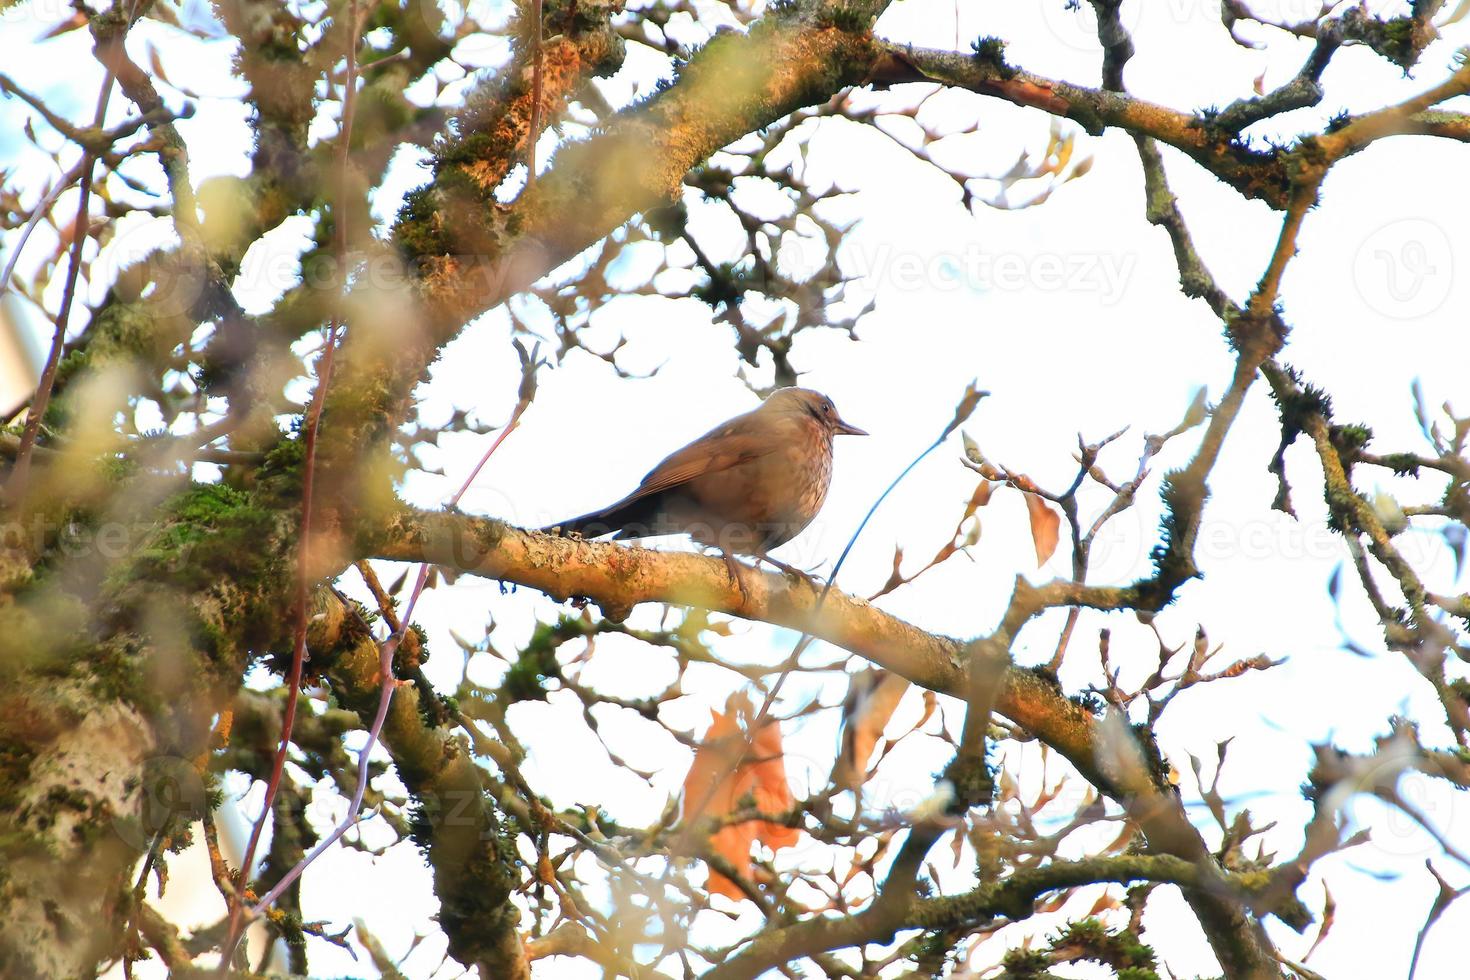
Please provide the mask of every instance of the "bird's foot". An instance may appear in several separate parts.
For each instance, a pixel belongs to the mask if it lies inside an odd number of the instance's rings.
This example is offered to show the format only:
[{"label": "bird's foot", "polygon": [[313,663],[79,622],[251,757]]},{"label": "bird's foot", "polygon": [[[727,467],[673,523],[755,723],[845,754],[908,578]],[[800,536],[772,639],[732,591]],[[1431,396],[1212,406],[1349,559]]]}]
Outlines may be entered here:
[{"label": "bird's foot", "polygon": [[758,559],[769,564],[784,574],[804,581],[814,586],[816,582],[814,574],[762,553]]},{"label": "bird's foot", "polygon": [[742,610],[749,604],[750,596],[740,571],[741,565],[730,552],[722,551],[722,556],[732,583],[740,593]]}]

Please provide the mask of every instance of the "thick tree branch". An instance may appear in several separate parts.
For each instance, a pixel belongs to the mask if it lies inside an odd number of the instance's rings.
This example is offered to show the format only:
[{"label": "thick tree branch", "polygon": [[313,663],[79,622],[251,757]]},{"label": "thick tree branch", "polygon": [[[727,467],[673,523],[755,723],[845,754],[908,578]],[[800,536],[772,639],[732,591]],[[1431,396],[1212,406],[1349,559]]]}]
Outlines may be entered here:
[{"label": "thick tree branch", "polygon": [[[1331,48],[1330,42],[1319,42],[1319,49],[1292,81],[1263,98],[1234,103],[1221,112],[1189,113],[1154,104],[1119,91],[1095,89],[1041,76],[1007,64],[997,50],[971,56],[944,50],[915,48],[874,40],[881,54],[868,81],[881,84],[929,81],[959,87],[1071,119],[1095,135],[1110,127],[1171,145],[1248,198],[1260,199],[1277,209],[1287,209],[1304,172],[1321,169],[1383,137],[1426,133],[1464,141],[1470,130],[1462,114],[1431,110],[1434,105],[1470,90],[1470,65],[1463,65],[1447,79],[1413,99],[1338,124],[1287,149],[1256,150],[1238,138],[1240,129],[1265,117],[1318,102],[1322,96],[1316,80]],[[1108,71],[1121,80],[1121,62]],[[1124,49],[1109,49],[1110,56],[1123,57]]]},{"label": "thick tree branch", "polygon": [[[686,173],[719,149],[801,107],[826,101],[837,91],[866,77],[878,52],[869,35],[836,27],[830,3],[809,3],[771,14],[748,34],[718,34],[684,67],[676,84],[613,120],[597,135],[559,150],[546,173],[511,206],[495,200],[505,155],[518,145],[519,125],[501,126],[530,112],[499,111],[466,115],[464,133],[439,150],[435,181],[410,195],[395,228],[395,238],[416,289],[416,310],[349,342],[338,409],[350,409],[359,438],[343,437],[356,450],[381,441],[407,410],[411,391],[436,353],[469,320],[506,300],[624,223],[635,213],[680,200]],[[546,51],[549,92],[561,92],[553,80],[561,74],[582,77],[606,69],[618,38],[610,25],[593,25]],[[843,23],[877,17],[886,0],[844,6]]]},{"label": "thick tree branch", "polygon": [[[513,838],[503,827],[466,741],[427,720],[438,713],[423,710],[418,701],[438,697],[432,691],[401,681],[390,706],[380,739],[393,758],[395,770],[417,803],[413,838],[424,849],[434,876],[434,888],[441,904],[437,918],[449,940],[449,953],[462,963],[480,965],[483,975],[508,980],[530,980],[518,930],[518,912],[508,899],[519,880]],[[368,719],[376,712],[381,686],[379,645],[332,592],[320,595],[325,607],[310,638],[314,662],[326,661],[325,674],[340,702]]]},{"label": "thick tree branch", "polygon": [[[926,632],[855,597],[832,589],[813,620],[818,591],[810,581],[769,573],[746,572],[743,591],[732,584],[722,561],[693,554],[658,552],[609,543],[580,541],[520,530],[491,519],[405,511],[376,531],[369,548],[376,558],[432,562],[474,574],[533,587],[559,598],[581,596],[599,602],[610,617],[625,616],[639,602],[655,601],[685,604],[801,630],[865,657],[930,689],[966,699],[970,690],[963,646],[956,640]],[[1119,721],[1108,732],[1093,714],[1062,695],[1055,682],[1029,670],[1007,664],[994,709],[1062,753],[1089,781],[1125,805],[1156,848],[1197,864],[1209,877],[1220,873],[1198,832],[1191,826],[1171,789],[1161,789],[1156,775]],[[1019,579],[1001,630],[1009,637],[1044,608],[1076,604],[1105,609],[1140,608],[1146,597],[1167,595],[1157,583],[1150,591],[1132,587],[1089,587],[1060,581],[1034,587]],[[1254,948],[1255,925],[1251,913],[1210,888],[1189,893],[1231,976],[1251,976],[1256,957],[1231,950]],[[1202,457],[1211,461],[1219,443],[1207,435]],[[1211,424],[1227,427],[1235,407],[1227,407]],[[1239,383],[1235,408],[1246,386]],[[1188,501],[1174,500],[1174,506],[1193,506]]]},{"label": "thick tree branch", "polygon": [[[965,894],[921,900],[913,891],[884,905],[881,901],[854,915],[815,918],[758,934],[740,953],[704,975],[707,980],[743,980],[760,976],[764,971],[819,952],[889,940],[902,929],[937,930],[982,924],[1001,916],[1016,922],[1031,916],[1037,898],[1051,891],[1093,883],[1147,881],[1172,883],[1187,888],[1201,887],[1207,881],[1196,864],[1167,855],[1123,855],[1070,861],[1055,861],[1038,868],[1021,870],[1000,881],[980,886]],[[1242,903],[1249,898],[1242,882],[1233,881],[1227,886]]]},{"label": "thick tree branch", "polygon": [[1071,119],[1096,136],[1112,126],[1174,146],[1248,198],[1260,199],[1276,208],[1286,207],[1291,177],[1280,150],[1262,151],[1246,146],[1227,131],[1206,125],[1202,118],[1114,91],[1093,89],[1042,76],[1008,65],[1000,56],[968,56],[954,52],[875,42],[885,56],[876,66],[871,81],[885,83],[929,81],[959,87]]}]

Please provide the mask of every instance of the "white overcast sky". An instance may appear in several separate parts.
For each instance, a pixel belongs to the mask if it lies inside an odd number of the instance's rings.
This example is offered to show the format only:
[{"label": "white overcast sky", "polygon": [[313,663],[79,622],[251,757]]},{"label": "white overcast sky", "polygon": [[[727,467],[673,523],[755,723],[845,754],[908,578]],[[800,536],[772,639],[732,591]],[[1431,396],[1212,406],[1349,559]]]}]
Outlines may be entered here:
[{"label": "white overcast sky", "polygon": [[[840,442],[831,496],[818,522],[782,554],[799,565],[828,567],[880,490],[938,433],[970,380],[992,392],[965,428],[990,458],[1056,489],[1069,482],[1078,431],[1091,440],[1131,425],[1102,461],[1115,478],[1131,474],[1143,434],[1173,427],[1200,385],[1218,397],[1232,368],[1218,320],[1180,293],[1166,236],[1144,222],[1141,171],[1128,136],[1078,137],[1094,167],[1036,208],[963,211],[954,184],[875,131],[837,122],[813,138],[807,177],[857,192],[848,208],[860,220],[843,249],[856,294],[877,298],[854,343],[836,334],[803,336],[792,357],[806,384],[832,395],[843,415],[873,435]],[[1216,742],[1234,738],[1220,789],[1262,823],[1279,820],[1266,848],[1293,854],[1309,809],[1299,794],[1316,741],[1362,752],[1396,711],[1420,720],[1428,744],[1450,744],[1433,692],[1400,657],[1383,653],[1375,620],[1350,573],[1341,627],[1374,658],[1344,651],[1326,582],[1347,553],[1325,525],[1318,466],[1304,443],[1287,454],[1300,521],[1270,511],[1274,482],[1265,469],[1280,436],[1272,403],[1257,384],[1214,471],[1198,559],[1206,576],[1157,619],[1166,640],[1186,644],[1201,623],[1228,660],[1262,653],[1289,661],[1278,670],[1182,695],[1161,726],[1161,742],[1178,770],[1189,773],[1188,751],[1213,762]],[[1305,227],[1281,294],[1292,333],[1284,358],[1331,392],[1340,419],[1369,421],[1382,451],[1421,449],[1409,388],[1417,377],[1431,407],[1448,399],[1470,411],[1465,375],[1470,359],[1470,194],[1465,146],[1420,137],[1386,141],[1336,167]],[[756,400],[738,379],[728,333],[699,302],[633,298],[606,307],[589,336],[596,342],[628,338],[619,363],[657,376],[629,383],[580,353],[544,376],[537,402],[464,499],[464,509],[537,525],[620,497],[663,454]],[[1308,965],[1330,978],[1404,976],[1415,934],[1437,890],[1422,863],[1440,852],[1427,837],[1365,802],[1349,816],[1375,828],[1376,842],[1320,862],[1299,896],[1320,913],[1324,878],[1337,902],[1337,923]],[[1138,50],[1126,78],[1135,95],[1188,111],[1281,84],[1297,71],[1311,44],[1255,30],[1270,46],[1248,51],[1226,38],[1213,1],[1129,2],[1123,8]],[[682,782],[689,754],[641,720],[600,713],[603,735],[637,767],[662,770],[651,784],[611,767],[568,697],[511,711],[531,754],[526,775],[557,803],[598,802],[632,825],[653,821]],[[1009,59],[1035,72],[1096,85],[1100,62],[1090,9],[1066,11],[1063,1],[958,3],[902,0],[879,20],[878,33],[919,44],[963,48],[981,33],[1007,38]],[[979,545],[879,604],[929,629],[964,637],[991,630],[1017,573],[1042,581],[1069,568],[1066,547],[1037,571],[1020,496],[1002,491],[984,512]],[[360,915],[390,950],[404,952],[434,907],[417,852],[406,842],[376,860],[352,851],[332,854],[308,875],[305,912],[340,927]],[[956,439],[926,460],[880,509],[841,573],[840,587],[866,595],[887,577],[895,543],[917,561],[945,540],[973,486]],[[202,95],[195,118],[181,122],[196,180],[248,170],[249,137],[225,39],[201,44],[149,23],[128,42],[139,61],[156,42],[171,76]],[[1168,171],[1203,258],[1235,299],[1243,300],[1264,267],[1281,220],[1165,149]],[[504,311],[492,311],[463,331],[422,391],[428,421],[461,407],[498,424],[513,404],[518,371]],[[89,117],[99,75],[80,34],[31,43],[67,11],[54,2],[0,14],[7,70],[73,119]],[[1366,110],[1414,94],[1440,78],[1470,34],[1461,24],[1430,48],[1411,77],[1362,49],[1342,50],[1325,75],[1326,101],[1253,128],[1263,138],[1313,127],[1341,109]],[[477,638],[493,615],[497,647],[508,648],[554,608],[525,589],[505,597],[494,583],[464,581],[425,595],[418,609],[434,643],[429,675],[452,687],[462,665],[449,631]],[[936,101],[934,122],[980,123],[962,149],[967,168],[997,174],[1047,141],[1044,115],[959,93]],[[1144,571],[1158,522],[1157,476],[1193,452],[1190,435],[1169,444],[1137,506],[1114,523],[1094,556],[1095,581],[1123,581]],[[1096,629],[1108,625],[1125,683],[1153,669],[1153,636],[1131,618],[1084,615],[1061,678],[1071,692],[1096,679]],[[937,738],[909,739],[880,770],[870,805],[907,807],[927,796],[948,752]],[[604,641],[582,678],[618,695],[648,695],[673,678],[662,653]],[[1217,972],[1202,936],[1178,901],[1161,892],[1147,938],[1177,975]],[[264,309],[287,285],[278,256],[301,247],[304,221],[289,222],[251,255],[237,292],[249,309]],[[796,790],[831,764],[837,713],[829,710],[786,727]],[[447,499],[484,449],[486,437],[448,437],[430,458],[448,477],[413,479],[407,492],[425,506]],[[1427,942],[1420,977],[1462,976],[1470,903],[1458,904]],[[665,708],[669,723],[699,732],[734,683],[726,675],[690,673],[690,695]],[[1470,848],[1470,801],[1425,782],[1407,787],[1447,836]],[[18,138],[19,105],[0,101],[0,165],[23,167],[19,181],[44,180],[44,157]],[[1433,533],[1410,532],[1403,549],[1442,591],[1453,585],[1453,557]],[[665,66],[644,53],[603,87],[615,105],[648,90]],[[767,661],[782,656],[794,638],[786,631],[738,627],[732,650]],[[1028,627],[1015,650],[1022,664],[1049,659],[1061,615]],[[374,209],[385,217],[424,173],[405,153]],[[781,708],[841,700],[842,684],[794,678]],[[119,239],[119,258],[169,240],[167,221],[137,221]],[[188,888],[182,870],[165,910],[200,923],[219,913]],[[314,943],[313,973],[363,972],[364,964]],[[411,977],[432,974],[444,949],[436,936],[403,963]],[[1300,958],[1311,942],[1270,919],[1267,926],[1287,957]],[[1404,504],[1432,500],[1439,488],[1382,481]],[[1035,750],[1010,756],[1026,787],[1042,778]],[[1315,12],[1317,4],[1298,0],[1255,9],[1296,20]],[[597,976],[596,971],[552,961],[538,964],[537,977]],[[497,64],[504,45],[467,40],[466,57]],[[1440,858],[1435,865],[1455,885],[1470,883],[1466,870]],[[730,933],[724,917],[707,913],[704,940]],[[893,722],[899,731],[918,716],[913,694]],[[477,658],[470,676],[493,683],[494,664]],[[782,859],[822,863],[821,852],[802,848]],[[1389,14],[1407,4],[1371,4]]]}]

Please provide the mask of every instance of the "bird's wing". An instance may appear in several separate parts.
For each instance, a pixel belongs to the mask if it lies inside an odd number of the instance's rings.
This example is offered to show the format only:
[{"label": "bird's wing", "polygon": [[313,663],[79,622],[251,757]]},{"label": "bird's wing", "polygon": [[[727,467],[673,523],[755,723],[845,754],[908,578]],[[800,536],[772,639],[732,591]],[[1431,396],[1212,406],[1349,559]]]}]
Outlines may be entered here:
[{"label": "bird's wing", "polygon": [[768,431],[762,431],[752,424],[748,414],[725,423],[669,456],[653,468],[627,500],[643,497],[681,485],[697,477],[725,470],[776,451],[782,444]]},{"label": "bird's wing", "polygon": [[703,475],[720,472],[776,451],[782,443],[766,426],[751,421],[752,412],[726,422],[664,459],[651,470],[636,489],[625,497],[600,510],[548,526],[545,530],[561,533],[591,531],[595,537],[623,527],[629,522],[648,523],[654,515],[642,506],[659,493],[682,485]]}]

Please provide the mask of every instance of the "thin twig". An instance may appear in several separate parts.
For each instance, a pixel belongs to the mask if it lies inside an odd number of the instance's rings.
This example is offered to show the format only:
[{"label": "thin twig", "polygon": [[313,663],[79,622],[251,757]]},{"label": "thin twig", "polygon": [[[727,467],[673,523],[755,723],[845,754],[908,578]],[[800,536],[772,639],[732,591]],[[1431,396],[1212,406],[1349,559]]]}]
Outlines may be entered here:
[{"label": "thin twig", "polygon": [[91,169],[93,161],[85,152],[80,161],[61,177],[38,202],[32,211],[25,225],[21,230],[3,269],[0,273],[0,296],[6,292],[18,261],[32,232],[62,193]]},{"label": "thin twig", "polygon": [[[320,364],[318,383],[308,410],[305,431],[302,488],[302,509],[297,561],[297,582],[292,661],[286,682],[287,694],[283,712],[281,740],[272,764],[261,814],[254,824],[240,869],[242,887],[248,878],[263,828],[273,809],[291,739],[307,652],[306,645],[310,591],[309,569],[315,482],[316,449],[321,416],[332,375],[341,324],[340,308],[332,317]],[[343,95],[342,136],[339,147],[339,181],[335,220],[335,247],[339,269],[345,269],[350,165],[349,148],[354,112],[357,75],[356,51],[359,26],[357,0],[349,0],[349,35],[346,52],[347,72]],[[220,962],[220,972],[226,970],[241,936],[246,909],[242,899],[232,905],[229,931]],[[270,893],[249,912],[252,919],[268,908],[298,876],[300,866],[283,876]],[[362,768],[354,801],[359,802],[367,784],[366,756],[371,744],[362,752]],[[347,286],[344,272],[343,291]]]},{"label": "thin twig", "polygon": [[[425,587],[431,565],[420,563],[413,588],[401,619],[395,623],[390,617],[391,604],[383,602],[387,594],[379,595],[379,602],[392,629],[391,635],[380,644],[380,696],[375,716],[368,730],[366,739],[358,754],[358,772],[356,785],[346,814],[329,835],[323,839],[277,882],[249,912],[252,918],[265,912],[304,871],[315,860],[360,821],[363,798],[370,778],[369,766],[370,754],[379,742],[393,694],[399,684],[392,675],[392,661],[411,624],[415,606]],[[534,350],[529,355],[518,345],[522,360],[523,374],[518,401],[506,425],[452,497],[450,503],[451,508],[462,498],[490,457],[518,425],[535,392],[534,374],[540,363]],[[382,591],[379,584],[373,591],[377,594]]]},{"label": "thin twig", "polygon": [[[28,479],[32,453],[54,384],[63,348],[79,275],[83,249],[89,234],[89,207],[96,157],[91,150],[85,150],[82,159],[77,212],[72,231],[73,236],[65,285],[55,322],[55,329],[45,365],[28,412],[16,460],[6,491],[11,500],[19,500],[24,493]],[[94,115],[94,128],[100,128],[104,122],[114,80],[113,72],[108,71],[105,75]]]}]

